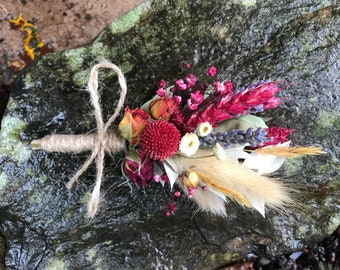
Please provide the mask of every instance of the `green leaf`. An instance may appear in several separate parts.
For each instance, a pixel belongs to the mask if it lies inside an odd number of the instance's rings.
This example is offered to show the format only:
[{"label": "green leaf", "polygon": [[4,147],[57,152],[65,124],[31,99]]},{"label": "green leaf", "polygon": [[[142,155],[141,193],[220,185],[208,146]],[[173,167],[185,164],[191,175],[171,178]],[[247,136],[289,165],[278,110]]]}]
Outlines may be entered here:
[{"label": "green leaf", "polygon": [[140,164],[140,159],[137,153],[136,149],[131,147],[130,149],[129,147],[129,152],[127,153],[125,158],[129,160],[134,161]]},{"label": "green leaf", "polygon": [[262,128],[266,128],[268,127],[262,118],[252,115],[248,114],[250,115],[245,115],[240,117],[228,120],[223,122],[215,128],[215,131],[222,131],[222,132],[236,129],[241,130],[246,130],[249,128],[255,128],[255,129],[260,127]]},{"label": "green leaf", "polygon": [[120,124],[118,127],[120,132],[122,136],[123,137],[128,141],[130,142],[132,137],[132,131],[131,124],[129,125],[121,126]]}]

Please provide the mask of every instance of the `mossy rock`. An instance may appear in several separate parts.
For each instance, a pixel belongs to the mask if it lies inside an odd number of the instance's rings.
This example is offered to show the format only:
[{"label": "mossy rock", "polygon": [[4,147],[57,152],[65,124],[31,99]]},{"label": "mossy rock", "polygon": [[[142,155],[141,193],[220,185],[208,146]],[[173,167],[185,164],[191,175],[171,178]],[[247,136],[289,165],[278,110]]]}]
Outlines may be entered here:
[{"label": "mossy rock", "polygon": [[[0,193],[1,231],[7,241],[6,266],[10,269],[146,269],[212,269],[238,256],[257,251],[259,246],[264,247],[270,256],[301,248],[305,245],[315,243],[337,227],[339,202],[339,106],[338,73],[340,13],[339,7],[324,1],[303,0],[278,3],[274,0],[264,1],[198,1],[149,1],[117,19],[90,44],[82,48],[45,55],[27,66],[11,87],[12,95],[0,130]],[[300,193],[298,199],[303,207],[287,209],[286,213],[269,212],[266,218],[256,213],[233,204],[228,204],[228,215],[225,219],[194,212],[194,206],[186,200],[178,202],[178,211],[175,216],[168,218],[162,214],[170,198],[167,192],[155,184],[143,189],[134,186],[131,192],[119,169],[125,153],[107,157],[99,214],[93,219],[86,218],[86,203],[93,186],[95,169],[93,165],[70,192],[64,185],[86,159],[87,154],[63,154],[32,151],[28,146],[30,141],[51,133],[74,134],[87,133],[95,128],[95,122],[88,103],[89,97],[82,88],[86,86],[89,70],[97,58],[106,58],[121,67],[128,81],[129,94],[126,104],[132,108],[139,106],[153,95],[160,78],[170,82],[183,75],[182,63],[191,63],[193,71],[197,76],[202,76],[211,64],[217,67],[220,79],[231,79],[237,88],[263,79],[284,80],[290,85],[281,93],[285,101],[280,107],[264,114],[272,119],[270,124],[295,129],[292,139],[295,145],[319,145],[328,153],[318,157],[308,157],[287,163],[280,172],[280,177]],[[108,71],[100,74],[103,108],[106,118],[115,108],[120,93],[115,77]]]}]

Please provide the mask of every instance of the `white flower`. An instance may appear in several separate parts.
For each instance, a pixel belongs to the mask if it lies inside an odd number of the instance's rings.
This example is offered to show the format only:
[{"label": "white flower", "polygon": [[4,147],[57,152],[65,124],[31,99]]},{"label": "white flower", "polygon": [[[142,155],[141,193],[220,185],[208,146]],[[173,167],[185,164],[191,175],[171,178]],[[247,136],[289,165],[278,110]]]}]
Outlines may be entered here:
[{"label": "white flower", "polygon": [[209,122],[205,122],[200,124],[199,124],[196,129],[197,135],[201,137],[207,136],[212,131],[212,127]]},{"label": "white flower", "polygon": [[214,156],[215,155],[217,160],[226,160],[227,158],[226,152],[225,151],[223,147],[218,143],[213,147]]},{"label": "white flower", "polygon": [[179,147],[179,151],[183,154],[187,156],[191,156],[196,153],[196,152],[198,149],[200,144],[199,141],[198,136],[194,133],[186,133],[181,139]]}]

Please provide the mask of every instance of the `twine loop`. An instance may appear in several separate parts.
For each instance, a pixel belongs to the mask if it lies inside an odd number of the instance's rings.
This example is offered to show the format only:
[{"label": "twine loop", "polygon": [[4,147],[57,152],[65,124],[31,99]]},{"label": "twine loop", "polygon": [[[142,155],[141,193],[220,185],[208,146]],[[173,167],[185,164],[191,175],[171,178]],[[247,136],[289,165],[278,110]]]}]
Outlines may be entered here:
[{"label": "twine loop", "polygon": [[[91,155],[77,172],[69,181],[66,185],[68,189],[71,189],[73,185],[78,179],[88,168],[95,159],[96,161],[97,172],[95,186],[92,192],[91,197],[88,203],[88,215],[93,218],[98,209],[100,194],[100,188],[102,180],[104,165],[104,158],[108,143],[110,136],[108,132],[109,127],[117,117],[123,106],[127,91],[127,86],[125,78],[121,70],[115,65],[107,61],[102,61],[91,68],[87,90],[89,92],[91,103],[93,108],[97,126],[97,131],[95,135],[96,138],[91,150]],[[100,103],[100,97],[98,91],[98,73],[100,68],[108,68],[113,70],[117,74],[121,91],[119,100],[116,108],[113,114],[106,123],[104,123]],[[121,139],[117,148],[123,148],[125,145],[123,140]]]}]

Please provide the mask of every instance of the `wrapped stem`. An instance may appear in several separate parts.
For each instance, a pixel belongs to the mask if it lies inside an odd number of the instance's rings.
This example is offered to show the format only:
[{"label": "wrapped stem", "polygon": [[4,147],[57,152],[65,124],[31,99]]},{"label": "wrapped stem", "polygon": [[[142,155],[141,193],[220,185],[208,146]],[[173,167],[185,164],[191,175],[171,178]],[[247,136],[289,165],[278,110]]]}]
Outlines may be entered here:
[{"label": "wrapped stem", "polygon": [[[98,142],[98,136],[95,132],[91,134],[87,134],[77,135],[67,134],[69,135],[61,134],[49,135],[37,140],[32,140],[31,145],[32,149],[37,150],[41,149],[47,152],[58,152],[67,153],[71,152],[78,153],[86,151],[91,151],[95,146]],[[117,133],[111,132],[105,134],[102,144],[106,152],[113,153],[125,150],[126,146],[125,139]]]}]

